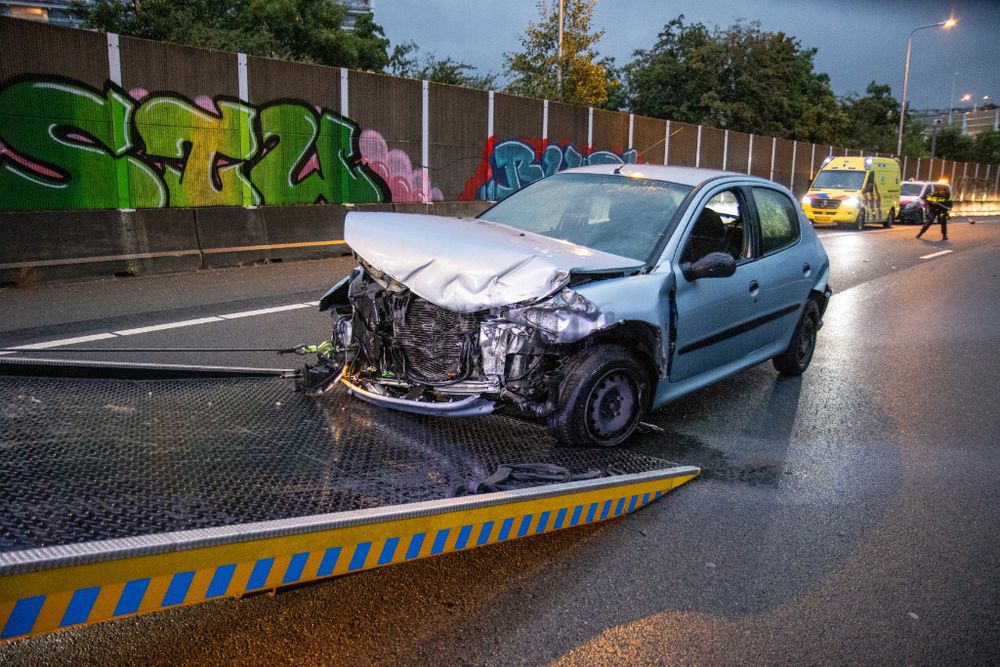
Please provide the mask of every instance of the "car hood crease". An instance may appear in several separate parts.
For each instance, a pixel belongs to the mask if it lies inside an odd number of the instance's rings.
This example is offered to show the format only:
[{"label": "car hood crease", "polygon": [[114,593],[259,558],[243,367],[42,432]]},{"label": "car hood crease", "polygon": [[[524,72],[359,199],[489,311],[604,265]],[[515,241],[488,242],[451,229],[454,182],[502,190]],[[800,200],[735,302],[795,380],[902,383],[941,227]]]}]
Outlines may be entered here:
[{"label": "car hood crease", "polygon": [[354,252],[369,265],[401,283],[422,298],[440,307],[457,312],[475,312],[533,300],[550,295],[565,286],[573,272],[606,273],[634,271],[644,267],[643,262],[482,220],[429,215],[375,212],[351,212],[345,220],[345,239]]}]

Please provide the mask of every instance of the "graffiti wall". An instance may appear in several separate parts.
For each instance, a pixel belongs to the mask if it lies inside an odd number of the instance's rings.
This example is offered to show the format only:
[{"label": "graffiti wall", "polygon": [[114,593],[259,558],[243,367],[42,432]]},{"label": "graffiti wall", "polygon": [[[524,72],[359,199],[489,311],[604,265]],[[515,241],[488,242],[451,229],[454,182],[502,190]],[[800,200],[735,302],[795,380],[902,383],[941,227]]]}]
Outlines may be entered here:
[{"label": "graffiti wall", "polygon": [[460,199],[470,200],[475,199],[497,201],[531,183],[566,169],[587,165],[637,163],[637,151],[633,149],[625,151],[582,149],[567,141],[558,144],[542,139],[525,139],[509,138],[498,141],[488,140],[481,164],[474,175],[467,183]]},{"label": "graffiti wall", "polygon": [[364,202],[381,202],[391,199],[393,171],[383,167],[380,174],[364,161],[359,147],[360,129],[349,119],[302,101],[278,100],[259,106],[224,97],[200,97],[193,101],[172,93],[152,93],[138,88],[127,92],[108,82],[101,91],[72,80],[52,77],[25,77],[3,83],[0,96],[0,210],[42,210]]},{"label": "graffiti wall", "polygon": [[[803,193],[824,155],[858,155],[859,151],[743,134],[738,132],[383,75],[185,47],[123,36],[69,29],[0,17],[0,180],[0,211],[128,209],[498,200],[539,179],[577,166],[644,162],[749,171]],[[976,198],[995,197],[1000,190],[1000,167],[904,158],[906,174],[948,175],[957,191]]]}]

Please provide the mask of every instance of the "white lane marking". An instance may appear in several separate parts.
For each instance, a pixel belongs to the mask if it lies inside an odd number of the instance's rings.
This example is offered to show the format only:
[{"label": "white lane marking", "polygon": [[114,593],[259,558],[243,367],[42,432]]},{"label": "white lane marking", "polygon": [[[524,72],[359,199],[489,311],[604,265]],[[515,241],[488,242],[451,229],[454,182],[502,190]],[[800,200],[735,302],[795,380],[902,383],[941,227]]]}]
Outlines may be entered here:
[{"label": "white lane marking", "polygon": [[[95,341],[108,339],[117,337],[113,334],[107,333],[96,334],[44,342],[18,346],[13,349],[24,350],[40,350]],[[0,355],[5,355],[16,354],[13,351],[3,351]]]},{"label": "white lane marking", "polygon": [[310,305],[305,303],[296,303],[287,305],[240,312],[224,314],[219,315],[218,317],[226,320],[242,318],[282,312],[310,307]]},{"label": "white lane marking", "polygon": [[55,340],[12,347],[10,351],[0,351],[0,356],[15,354],[14,350],[39,350],[72,345],[164,330],[180,328],[215,322],[270,314],[306,308],[318,307],[319,301],[289,304],[254,310],[222,314],[215,316],[179,321],[143,327]]},{"label": "white lane marking", "polygon": [[56,347],[63,345],[72,345],[117,337],[113,334],[107,333],[96,334],[39,343],[17,346],[16,349],[31,350],[38,350]]},{"label": "white lane marking", "polygon": [[947,254],[954,252],[953,250],[945,250],[919,257],[921,259],[929,259]]},{"label": "white lane marking", "polygon": [[117,336],[126,336],[146,333],[169,329],[179,328],[214,322],[223,321],[220,317],[207,317],[149,326],[123,330],[112,332]]}]

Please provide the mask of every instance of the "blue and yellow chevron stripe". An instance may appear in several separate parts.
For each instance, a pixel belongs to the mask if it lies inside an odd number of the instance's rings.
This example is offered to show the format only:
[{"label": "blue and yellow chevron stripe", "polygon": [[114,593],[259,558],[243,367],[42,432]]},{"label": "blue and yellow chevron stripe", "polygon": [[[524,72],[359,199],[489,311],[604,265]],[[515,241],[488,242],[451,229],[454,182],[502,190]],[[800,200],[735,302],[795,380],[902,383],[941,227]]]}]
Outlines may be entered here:
[{"label": "blue and yellow chevron stripe", "polygon": [[96,622],[227,597],[231,597],[462,550],[605,520],[635,511],[698,475],[699,470],[692,468],[679,475],[529,499],[414,516],[390,515],[384,520],[315,531],[134,557],[45,569],[0,577],[0,640],[5,641]]}]

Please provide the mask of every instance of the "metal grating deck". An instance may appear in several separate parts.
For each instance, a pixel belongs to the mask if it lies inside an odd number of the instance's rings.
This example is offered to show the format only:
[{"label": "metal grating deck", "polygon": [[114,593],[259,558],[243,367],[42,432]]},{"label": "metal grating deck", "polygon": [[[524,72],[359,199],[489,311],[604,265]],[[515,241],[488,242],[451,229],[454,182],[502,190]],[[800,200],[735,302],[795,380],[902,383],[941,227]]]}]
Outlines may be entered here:
[{"label": "metal grating deck", "polygon": [[0,552],[4,552],[395,505],[447,498],[464,482],[487,477],[502,463],[551,463],[578,473],[597,468],[607,474],[643,472],[671,467],[670,462],[622,449],[563,448],[555,444],[540,426],[500,415],[455,419],[427,417],[384,410],[352,398],[339,388],[318,400],[295,392],[290,380],[279,377],[252,377],[134,380],[0,376]]}]

